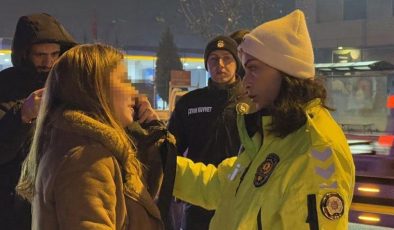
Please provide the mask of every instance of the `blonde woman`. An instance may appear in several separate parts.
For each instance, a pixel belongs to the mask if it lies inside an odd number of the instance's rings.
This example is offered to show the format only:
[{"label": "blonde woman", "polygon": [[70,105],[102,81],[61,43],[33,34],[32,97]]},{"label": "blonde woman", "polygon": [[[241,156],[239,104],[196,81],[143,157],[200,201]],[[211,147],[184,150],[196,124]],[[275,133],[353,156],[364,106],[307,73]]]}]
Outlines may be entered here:
[{"label": "blonde woman", "polygon": [[[159,211],[141,179],[141,165],[137,159],[135,149],[124,130],[124,128],[133,122],[135,91],[127,80],[126,68],[123,61],[123,55],[117,50],[108,46],[96,44],[78,46],[68,51],[55,63],[47,82],[31,150],[24,166],[17,190],[21,195],[32,202],[32,229],[46,230],[52,229],[164,229]],[[148,116],[147,120],[154,118]]]}]

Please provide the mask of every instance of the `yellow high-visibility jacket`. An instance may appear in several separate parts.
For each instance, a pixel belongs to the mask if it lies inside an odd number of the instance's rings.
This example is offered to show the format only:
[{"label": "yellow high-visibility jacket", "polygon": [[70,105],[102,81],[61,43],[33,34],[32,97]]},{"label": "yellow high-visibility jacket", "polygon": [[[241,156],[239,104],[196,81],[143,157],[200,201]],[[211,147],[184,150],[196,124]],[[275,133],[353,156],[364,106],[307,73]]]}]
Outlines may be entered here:
[{"label": "yellow high-visibility jacket", "polygon": [[[239,156],[226,159],[217,168],[212,165],[206,165],[181,157],[177,158],[177,170],[174,191],[175,196],[190,203],[217,211],[210,224],[210,229],[215,230],[294,229],[298,230],[307,229],[331,230],[335,229],[342,230],[347,229],[349,208],[351,204],[353,194],[355,175],[354,163],[345,137],[342,131],[326,109],[321,106],[320,100],[313,100],[306,108],[307,121],[304,126],[284,138],[275,137],[264,131],[264,140],[258,133],[251,138],[247,134],[243,115],[238,115],[238,126],[244,150]],[[262,117],[263,130],[266,130],[271,121],[271,117]]]}]

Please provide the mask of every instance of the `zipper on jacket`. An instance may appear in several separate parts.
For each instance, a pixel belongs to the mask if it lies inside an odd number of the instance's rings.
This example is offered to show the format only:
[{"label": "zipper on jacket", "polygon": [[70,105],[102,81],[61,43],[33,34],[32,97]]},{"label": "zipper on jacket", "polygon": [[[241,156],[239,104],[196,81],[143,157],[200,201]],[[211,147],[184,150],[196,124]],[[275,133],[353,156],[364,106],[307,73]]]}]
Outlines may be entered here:
[{"label": "zipper on jacket", "polygon": [[308,194],[307,196],[307,200],[308,216],[306,222],[307,223],[309,223],[309,226],[310,230],[319,230],[318,219],[316,204],[316,195],[314,194]]},{"label": "zipper on jacket", "polygon": [[240,178],[240,181],[236,189],[236,191],[235,195],[237,195],[238,190],[245,176],[249,169],[252,162],[251,161],[247,167],[246,167],[244,172],[242,174]]},{"label": "zipper on jacket", "polygon": [[260,207],[257,217],[257,228],[258,230],[262,230],[261,214],[261,209]]}]

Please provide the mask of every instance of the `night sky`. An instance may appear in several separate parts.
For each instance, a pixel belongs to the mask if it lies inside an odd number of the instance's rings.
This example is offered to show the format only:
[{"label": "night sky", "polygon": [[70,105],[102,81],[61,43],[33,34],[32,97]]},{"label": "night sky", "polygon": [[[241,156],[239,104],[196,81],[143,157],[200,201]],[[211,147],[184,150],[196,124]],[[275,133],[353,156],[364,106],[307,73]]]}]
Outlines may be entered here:
[{"label": "night sky", "polygon": [[175,39],[177,46],[181,48],[201,48],[205,42],[199,36],[192,34],[187,28],[182,17],[177,11],[178,0],[82,0],[78,1],[74,0],[0,0],[0,37],[5,37],[12,38],[18,18],[23,15],[39,12],[45,12],[50,14],[57,18],[74,37],[80,42],[89,42],[93,41],[92,27],[96,17],[98,40],[113,44],[116,42],[121,46],[129,45],[136,46],[157,46],[160,38],[161,33],[168,25],[175,35]]}]

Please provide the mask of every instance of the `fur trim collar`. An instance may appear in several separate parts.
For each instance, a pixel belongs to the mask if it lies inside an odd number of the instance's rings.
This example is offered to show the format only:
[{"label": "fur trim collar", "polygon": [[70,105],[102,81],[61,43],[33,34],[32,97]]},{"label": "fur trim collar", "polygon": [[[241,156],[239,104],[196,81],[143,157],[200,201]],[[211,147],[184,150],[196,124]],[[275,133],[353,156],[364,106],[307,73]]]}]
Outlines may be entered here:
[{"label": "fur trim collar", "polygon": [[111,152],[120,164],[124,173],[124,183],[126,191],[134,198],[138,200],[142,198],[141,195],[146,189],[140,179],[141,175],[136,167],[140,165],[136,156],[136,150],[133,146],[133,142],[126,143],[122,140],[120,134],[116,130],[109,126],[100,122],[80,111],[70,110],[65,110],[61,112],[60,119],[56,119],[55,126],[59,128],[70,129],[82,135],[93,139],[100,143]]}]

